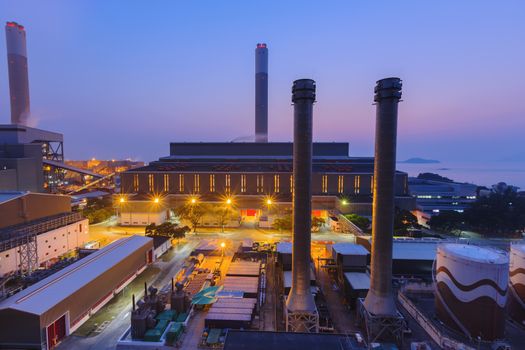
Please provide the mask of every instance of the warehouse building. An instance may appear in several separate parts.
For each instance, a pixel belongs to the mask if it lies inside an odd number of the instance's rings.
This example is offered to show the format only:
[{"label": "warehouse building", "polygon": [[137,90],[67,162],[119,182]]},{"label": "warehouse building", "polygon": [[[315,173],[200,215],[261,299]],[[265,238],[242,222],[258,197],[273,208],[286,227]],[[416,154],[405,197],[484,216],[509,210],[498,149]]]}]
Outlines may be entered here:
[{"label": "warehouse building", "polygon": [[0,327],[0,348],[27,349],[52,349],[110,300],[114,295],[120,291],[129,283],[153,261],[153,243],[151,238],[139,236],[133,236],[116,241],[33,285],[0,303],[0,324],[9,326]]},{"label": "warehouse building", "polygon": [[[193,199],[207,203],[224,203],[225,198],[232,198],[242,220],[258,222],[262,218],[271,221],[272,208],[291,207],[292,189],[292,162],[293,144],[284,142],[262,143],[204,143],[170,143],[170,156],[164,157],[146,166],[129,170],[121,174],[122,193],[126,199],[123,205],[126,209],[123,213],[142,211],[142,203],[135,204],[135,195],[149,195],[151,203],[160,197],[167,208],[175,208]],[[372,196],[372,186],[374,163],[373,158],[349,156],[349,143],[313,143],[312,214],[316,216],[327,217],[330,210],[337,209],[345,213],[352,212],[367,216],[371,216]],[[412,210],[416,202],[408,194],[407,173],[396,172],[395,190],[397,205]]]},{"label": "warehouse building", "polygon": [[[443,240],[428,238],[417,239],[409,238],[395,238],[393,243],[392,270],[393,275],[400,277],[418,277],[427,279],[431,277],[432,273],[432,267],[436,258],[437,244],[446,242]],[[371,250],[371,236],[356,236],[356,243],[362,246],[370,252]]]},{"label": "warehouse building", "polygon": [[71,212],[70,197],[68,196],[26,192],[0,192],[0,277],[16,273],[28,274],[40,267],[45,267],[57,260],[61,256],[83,246],[89,240],[89,229],[88,220],[83,217],[81,213]]},{"label": "warehouse building", "polygon": [[357,299],[365,297],[370,286],[370,276],[367,271],[367,266],[370,261],[370,253],[361,245],[349,243],[337,243],[332,246],[332,258],[336,266],[336,271],[337,281],[351,307],[354,308]]}]

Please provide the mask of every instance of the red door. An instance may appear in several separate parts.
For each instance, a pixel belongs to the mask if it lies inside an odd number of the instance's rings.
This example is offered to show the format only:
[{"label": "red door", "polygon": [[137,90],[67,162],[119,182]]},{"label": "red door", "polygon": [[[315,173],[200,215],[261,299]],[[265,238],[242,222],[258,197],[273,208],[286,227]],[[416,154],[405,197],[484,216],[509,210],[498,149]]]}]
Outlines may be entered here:
[{"label": "red door", "polygon": [[64,315],[58,319],[53,323],[47,327],[48,349],[52,349],[59,344],[62,339],[66,336],[66,324],[65,315]]}]

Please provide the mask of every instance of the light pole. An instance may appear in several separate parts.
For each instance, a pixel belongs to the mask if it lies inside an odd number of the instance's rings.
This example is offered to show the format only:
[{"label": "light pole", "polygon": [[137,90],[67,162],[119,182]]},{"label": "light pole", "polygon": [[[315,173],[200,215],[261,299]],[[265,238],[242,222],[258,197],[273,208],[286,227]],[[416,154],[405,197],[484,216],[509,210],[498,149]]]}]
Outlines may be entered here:
[{"label": "light pole", "polygon": [[221,249],[221,260],[223,259],[224,255],[225,243],[223,242],[222,241],[220,245]]}]

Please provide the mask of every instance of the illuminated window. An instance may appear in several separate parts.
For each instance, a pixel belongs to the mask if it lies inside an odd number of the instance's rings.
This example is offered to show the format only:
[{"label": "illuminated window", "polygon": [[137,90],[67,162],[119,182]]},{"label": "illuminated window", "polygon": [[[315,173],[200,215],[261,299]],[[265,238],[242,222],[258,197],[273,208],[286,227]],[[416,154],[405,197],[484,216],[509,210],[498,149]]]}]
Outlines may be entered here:
[{"label": "illuminated window", "polygon": [[328,177],[327,175],[323,175],[322,178],[322,191],[323,193],[327,193],[328,191]]},{"label": "illuminated window", "polygon": [[279,193],[280,191],[280,175],[274,175],[274,191],[275,193]]},{"label": "illuminated window", "polygon": [[372,175],[370,179],[370,184],[371,194],[375,193],[374,192],[374,176]]},{"label": "illuminated window", "polygon": [[290,175],[290,193],[293,193],[293,188],[294,190],[293,183],[293,175]]},{"label": "illuminated window", "polygon": [[210,192],[215,192],[215,176],[214,174],[210,174],[210,180],[209,178],[210,188]]},{"label": "illuminated window", "polygon": [[134,174],[133,177],[133,190],[134,192],[138,192],[139,188],[139,179],[138,174]]},{"label": "illuminated window", "polygon": [[359,194],[360,192],[360,176],[358,175],[357,174],[354,178],[354,192],[355,194]]},{"label": "illuminated window", "polygon": [[194,193],[199,193],[200,191],[200,178],[199,174],[194,174]]},{"label": "illuminated window", "polygon": [[257,193],[263,193],[264,191],[264,176],[262,175],[257,175]]},{"label": "illuminated window", "polygon": [[183,174],[179,174],[179,192],[184,192],[184,176]]},{"label": "illuminated window", "polygon": [[338,177],[338,193],[343,193],[344,191],[344,176],[340,175]]},{"label": "illuminated window", "polygon": [[227,174],[225,177],[225,190],[226,194],[229,194],[231,190],[231,175]]},{"label": "illuminated window", "polygon": [[154,175],[152,174],[148,174],[148,180],[149,192],[154,192]]},{"label": "illuminated window", "polygon": [[169,176],[168,174],[164,174],[163,179],[164,177],[164,190],[165,192],[169,192]]},{"label": "illuminated window", "polygon": [[241,175],[241,193],[245,193],[247,189],[246,179],[246,175]]}]

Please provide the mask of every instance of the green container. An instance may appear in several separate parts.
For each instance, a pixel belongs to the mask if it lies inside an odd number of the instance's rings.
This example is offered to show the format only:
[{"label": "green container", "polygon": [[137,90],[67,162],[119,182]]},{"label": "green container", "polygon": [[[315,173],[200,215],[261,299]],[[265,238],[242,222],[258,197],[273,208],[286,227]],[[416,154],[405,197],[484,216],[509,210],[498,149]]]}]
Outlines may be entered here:
[{"label": "green container", "polygon": [[156,329],[151,329],[145,332],[144,341],[155,342],[159,342],[162,335],[162,333],[160,330]]},{"label": "green container", "polygon": [[172,323],[172,324],[166,334],[166,340],[168,344],[172,344],[179,339],[183,331],[183,325],[180,323]]},{"label": "green container", "polygon": [[165,310],[157,315],[155,318],[158,320],[165,320],[172,321],[176,319],[177,317],[177,312],[174,310]]},{"label": "green container", "polygon": [[154,329],[159,330],[162,334],[166,328],[170,321],[162,319],[158,321],[157,324]]},{"label": "green container", "polygon": [[188,315],[187,313],[180,313],[176,319],[176,322],[184,322],[186,319]]}]

